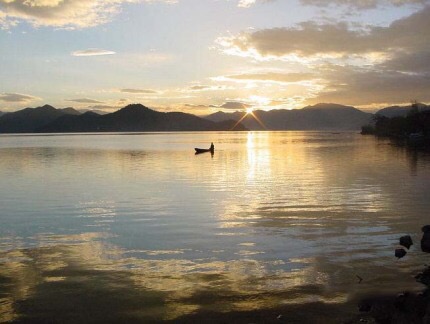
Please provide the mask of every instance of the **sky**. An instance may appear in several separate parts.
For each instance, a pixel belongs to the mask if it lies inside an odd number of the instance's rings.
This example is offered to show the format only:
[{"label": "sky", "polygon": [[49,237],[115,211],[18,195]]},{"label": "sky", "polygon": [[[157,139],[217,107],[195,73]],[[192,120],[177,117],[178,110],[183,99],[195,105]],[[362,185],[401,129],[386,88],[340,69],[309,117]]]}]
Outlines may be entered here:
[{"label": "sky", "polygon": [[97,109],[112,112],[131,103],[139,103],[159,111],[181,111],[199,115],[249,109],[296,109],[322,102],[350,105],[369,112],[385,106],[410,104],[412,100],[430,103],[430,0],[0,0],[0,111],[6,112],[49,104],[59,108]]}]

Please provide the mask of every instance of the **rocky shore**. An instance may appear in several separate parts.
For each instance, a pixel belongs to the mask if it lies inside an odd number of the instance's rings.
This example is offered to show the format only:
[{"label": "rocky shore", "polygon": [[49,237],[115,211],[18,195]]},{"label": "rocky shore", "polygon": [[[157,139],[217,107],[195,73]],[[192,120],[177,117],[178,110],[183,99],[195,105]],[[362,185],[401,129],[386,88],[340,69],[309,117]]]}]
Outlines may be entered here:
[{"label": "rocky shore", "polygon": [[[361,301],[358,306],[359,314],[353,319],[346,324],[365,323],[400,324],[430,324],[430,266],[426,265],[425,269],[414,277],[416,280],[424,285],[424,290],[418,293],[400,292],[395,296],[376,296],[367,298]],[[407,254],[407,250],[413,244],[410,236],[402,236],[399,241],[400,248],[395,249],[395,256],[400,258]],[[421,251],[425,253],[430,253],[430,225],[427,225],[422,228],[423,235],[421,241]]]},{"label": "rocky shore", "polygon": [[[420,273],[414,275],[416,280],[424,285],[422,292],[400,292],[395,295],[376,295],[367,297],[357,302],[352,300],[342,305],[319,303],[288,305],[271,309],[248,311],[242,311],[221,313],[217,312],[199,312],[175,319],[174,323],[287,323],[332,323],[355,324],[361,323],[400,324],[430,324],[430,266],[426,265]],[[412,239],[408,234],[399,238],[399,246],[395,250],[393,257],[402,258],[409,252],[409,248],[413,245]],[[430,253],[430,225],[422,227],[421,252]],[[357,276],[361,283],[362,278]]]}]

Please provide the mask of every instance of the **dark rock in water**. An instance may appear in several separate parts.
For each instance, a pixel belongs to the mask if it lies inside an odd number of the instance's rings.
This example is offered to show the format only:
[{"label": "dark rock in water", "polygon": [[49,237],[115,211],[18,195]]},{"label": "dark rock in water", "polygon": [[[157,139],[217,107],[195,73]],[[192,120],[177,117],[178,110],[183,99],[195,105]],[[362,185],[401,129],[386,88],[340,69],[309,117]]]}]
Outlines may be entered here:
[{"label": "dark rock in water", "polygon": [[424,226],[423,226],[421,230],[422,230],[423,233],[430,232],[430,225],[426,225]]},{"label": "dark rock in water", "polygon": [[423,236],[421,240],[421,248],[423,252],[430,253],[430,225],[427,225],[422,227]]},{"label": "dark rock in water", "polygon": [[406,247],[408,250],[413,244],[413,243],[412,239],[410,235],[408,235],[400,237],[400,245]]},{"label": "dark rock in water", "polygon": [[415,277],[416,281],[421,283],[427,286],[428,287],[430,287],[430,267],[427,267],[425,270],[416,276]]},{"label": "dark rock in water", "polygon": [[395,250],[395,256],[400,259],[401,258],[403,258],[407,253],[404,249],[400,248],[399,248]]}]

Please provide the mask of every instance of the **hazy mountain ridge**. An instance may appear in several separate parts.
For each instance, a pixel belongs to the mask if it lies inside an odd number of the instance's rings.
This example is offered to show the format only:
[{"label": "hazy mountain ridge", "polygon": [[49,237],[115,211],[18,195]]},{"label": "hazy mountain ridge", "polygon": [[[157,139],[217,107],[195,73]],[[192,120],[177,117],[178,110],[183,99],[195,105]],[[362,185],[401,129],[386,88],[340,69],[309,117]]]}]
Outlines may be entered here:
[{"label": "hazy mountain ridge", "polygon": [[[337,104],[330,104],[322,103],[312,106],[307,106],[302,109],[286,110],[275,110],[267,111],[257,110],[252,113],[261,121],[261,125],[251,114],[247,115],[242,122],[246,127],[252,130],[268,129],[269,130],[359,130],[363,125],[367,124],[372,120],[373,114],[367,113],[350,106],[345,106]],[[221,121],[225,119],[230,119],[239,120],[244,116],[244,112],[238,112],[228,113],[218,112],[206,117],[207,119],[215,121]]]},{"label": "hazy mountain ridge", "polygon": [[[409,106],[392,106],[384,108],[376,112],[376,115],[379,115],[384,116],[389,118],[396,117],[404,117],[408,115],[408,113],[412,110],[411,105],[407,105]],[[425,111],[430,110],[430,106],[425,104],[418,104],[418,107],[419,111]]]},{"label": "hazy mountain ridge", "polygon": [[[139,104],[133,104],[125,107],[113,113],[102,115],[90,112],[80,115],[64,115],[53,121],[35,129],[35,132],[47,133],[58,132],[132,132],[155,131],[198,131],[221,130],[230,130],[236,122],[231,120],[220,123],[213,122],[193,115],[179,112],[165,113],[155,111]],[[236,130],[245,130],[244,126],[240,125]]]},{"label": "hazy mountain ridge", "polygon": [[[100,114],[100,112],[89,110],[85,112],[71,108],[57,109],[49,105],[35,108],[26,108],[15,112],[5,113],[0,111],[0,133],[64,132],[87,132],[168,131],[230,130],[238,120],[243,119],[241,123],[234,130],[242,130],[246,128],[252,130],[358,130],[363,126],[372,122],[373,114],[367,113],[350,106],[327,103],[322,103],[293,110],[274,110],[268,111],[256,110],[252,113],[260,120],[261,124],[250,114],[244,116],[244,112],[237,111],[230,113],[218,112],[202,118],[189,114],[178,112],[165,113],[152,110],[140,104],[129,105],[113,113]],[[407,106],[393,106],[379,110],[376,114],[392,117],[406,115],[411,109]],[[420,110],[430,110],[430,106],[419,104]]]},{"label": "hazy mountain ridge", "polygon": [[59,117],[65,115],[77,115],[80,113],[73,108],[57,109],[49,105],[43,105],[45,106],[34,108],[26,108],[22,110],[5,114],[0,117],[0,133],[30,133],[35,131],[39,127],[41,127],[53,121]]},{"label": "hazy mountain ridge", "polygon": [[105,112],[98,110],[78,110],[72,107],[62,108],[55,108],[49,105],[44,105],[44,106],[33,108],[25,108],[21,110],[13,112],[4,112],[0,111],[0,133],[28,133],[35,132],[35,130],[46,125],[56,119],[66,115],[72,115],[77,116],[87,112],[92,112],[99,115],[106,114]]},{"label": "hazy mountain ridge", "polygon": [[82,114],[89,112],[90,112],[100,115],[104,115],[109,113],[107,112],[102,110],[96,109],[78,109],[78,111]]}]

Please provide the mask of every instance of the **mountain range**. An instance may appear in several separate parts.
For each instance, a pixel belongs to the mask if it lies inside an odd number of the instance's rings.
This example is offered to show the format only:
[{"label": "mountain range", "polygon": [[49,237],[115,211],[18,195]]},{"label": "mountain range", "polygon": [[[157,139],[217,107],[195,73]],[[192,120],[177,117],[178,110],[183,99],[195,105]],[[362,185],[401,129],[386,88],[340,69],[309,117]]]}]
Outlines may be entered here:
[{"label": "mountain range", "polygon": [[79,112],[72,108],[58,109],[48,105],[44,105],[43,107],[33,108],[27,108],[11,113],[6,113],[0,117],[0,133],[30,133],[35,131],[36,129],[45,125],[64,115],[79,115]]},{"label": "mountain range", "polygon": [[[57,109],[49,105],[35,108],[27,108],[15,112],[5,113],[0,113],[0,133],[20,133],[87,132],[133,132],[156,131],[189,131],[230,130],[261,130],[358,130],[364,125],[372,123],[373,114],[367,113],[350,106],[322,103],[315,105],[293,110],[274,110],[268,111],[256,110],[251,114],[237,111],[232,113],[218,112],[202,118],[194,115],[178,112],[163,113],[155,111],[139,104],[129,105],[113,113],[106,113],[78,110],[71,108]],[[392,117],[406,115],[411,108],[407,107],[394,106],[379,110],[376,114]],[[430,106],[420,104],[420,110],[430,109]]]},{"label": "mountain range", "polygon": [[[73,108],[57,109],[48,105],[36,108],[28,108],[12,113],[7,113],[0,117],[0,133],[45,133],[78,132],[123,132],[158,131],[215,131],[230,130],[237,123],[232,120],[227,120],[220,122],[215,122],[189,114],[177,112],[167,113],[157,112],[139,104],[129,105],[113,113],[102,115],[91,112],[81,113]],[[242,125],[238,125],[236,130],[246,130]]]},{"label": "mountain range", "polygon": [[[266,129],[273,130],[359,130],[362,126],[370,123],[374,114],[366,113],[353,107],[334,104],[319,104],[312,106],[308,106],[302,109],[288,110],[275,110],[267,111],[257,110],[246,116],[241,122],[247,129],[258,130]],[[218,112],[206,117],[207,119],[218,122],[228,119],[240,120],[245,115],[241,112],[228,113]]]}]

